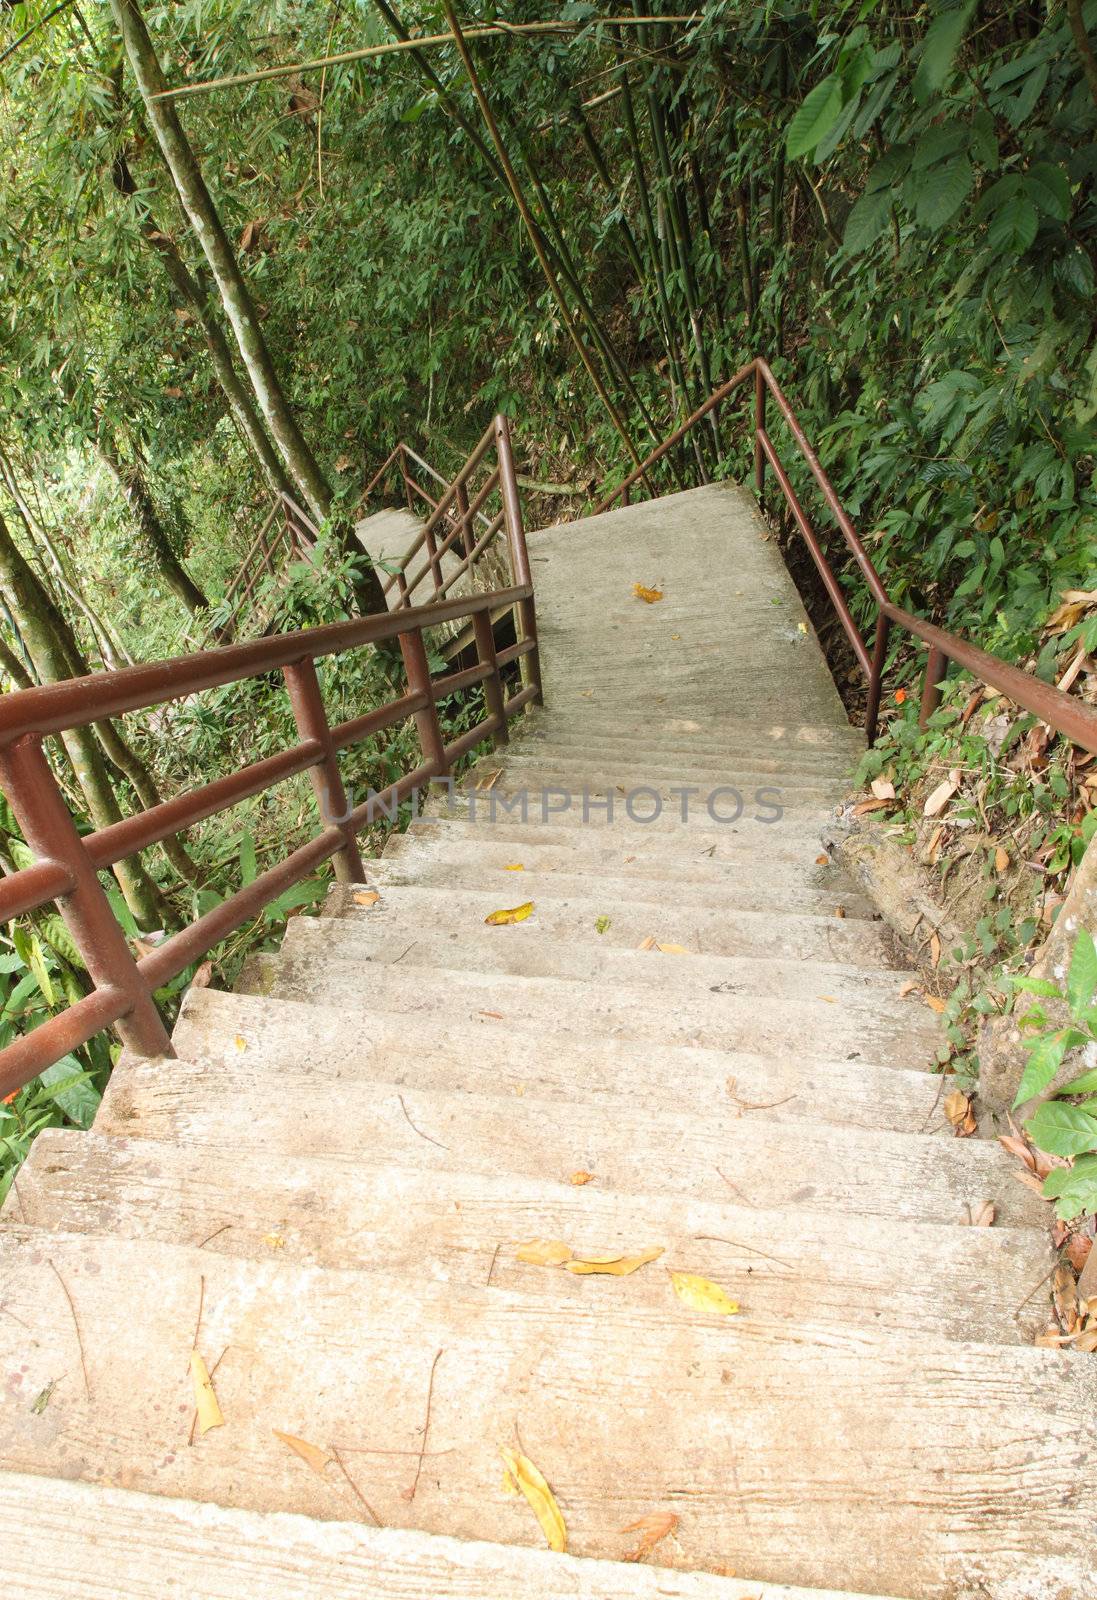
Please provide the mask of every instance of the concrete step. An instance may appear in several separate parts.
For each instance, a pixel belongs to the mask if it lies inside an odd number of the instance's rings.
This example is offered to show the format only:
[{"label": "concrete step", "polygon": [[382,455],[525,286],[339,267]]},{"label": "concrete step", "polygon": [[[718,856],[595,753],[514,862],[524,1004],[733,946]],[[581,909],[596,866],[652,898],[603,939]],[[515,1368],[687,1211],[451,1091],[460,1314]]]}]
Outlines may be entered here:
[{"label": "concrete step", "polygon": [[588,1103],[569,1107],[528,1094],[505,1096],[421,1090],[376,1082],[355,1085],[319,1083],[304,1101],[270,1093],[269,1082],[255,1092],[254,1078],[160,1064],[126,1059],[112,1078],[95,1126],[105,1134],[186,1145],[196,1160],[209,1148],[265,1152],[269,1160],[282,1155],[317,1155],[490,1175],[502,1173],[560,1183],[580,1169],[597,1174],[600,1185],[625,1192],[687,1197],[714,1204],[730,1199],[774,1208],[961,1225],[989,1200],[1004,1226],[1044,1226],[1045,1202],[1015,1179],[1013,1164],[996,1143],[884,1132],[869,1134],[815,1121],[768,1123],[763,1111],[744,1119],[730,1106],[715,1105],[707,1117],[652,1109],[633,1100],[622,1104]]},{"label": "concrete step", "polygon": [[431,1017],[442,1032],[450,1022],[501,1019],[525,1031],[627,1039],[774,1055],[796,1049],[807,1035],[815,1053],[911,1068],[925,1066],[932,1058],[941,1033],[916,998],[886,1002],[876,995],[856,1004],[830,993],[830,983],[802,981],[790,992],[757,994],[756,981],[729,992],[723,984],[695,991],[672,979],[668,990],[656,962],[690,962],[697,983],[701,966],[718,958],[669,956],[658,952],[638,952],[637,982],[597,982],[546,976],[526,976],[517,984],[512,975],[444,967],[416,967],[398,950],[389,964],[336,960],[326,950],[313,957],[260,954],[249,958],[236,985],[241,991]]},{"label": "concrete step", "polygon": [[638,766],[675,766],[687,771],[736,769],[760,773],[797,772],[848,781],[858,759],[858,752],[804,746],[776,750],[741,741],[734,745],[718,740],[701,747],[688,743],[688,736],[667,736],[664,740],[638,731],[632,735],[608,730],[595,736],[574,728],[569,738],[562,728],[553,731],[518,725],[505,754],[540,755],[547,766],[557,759],[587,759],[591,765],[602,764],[609,758]]},{"label": "concrete step", "polygon": [[[450,910],[474,913],[483,904],[482,917],[502,903],[515,904],[517,896],[535,900],[537,925],[556,938],[598,939],[608,945],[633,949],[649,936],[715,955],[833,961],[877,970],[896,962],[893,941],[883,924],[856,918],[733,908],[713,889],[679,889],[668,895],[666,883],[649,886],[647,899],[635,896],[638,880],[522,871],[473,863],[457,867],[443,860],[417,860],[405,851],[369,864],[370,886],[384,890],[381,909],[398,904],[412,909],[423,897],[443,894]],[[360,888],[333,891],[324,910],[330,915],[346,915],[360,921],[370,916],[353,898]]]},{"label": "concrete step", "polygon": [[502,765],[508,775],[535,775],[539,783],[545,774],[553,774],[557,785],[581,790],[584,784],[589,788],[654,788],[661,793],[688,788],[703,807],[710,791],[734,786],[748,799],[759,790],[786,792],[800,800],[821,795],[825,801],[841,802],[849,793],[848,776],[839,770],[801,769],[794,763],[761,767],[733,757],[722,761],[711,758],[686,763],[664,755],[643,761],[637,753],[589,752],[562,755],[557,748],[514,741],[504,751],[488,753],[463,775],[466,782],[476,782]]},{"label": "concrete step", "polygon": [[[166,1600],[278,1600],[494,1600],[648,1600],[757,1600],[760,1585],[754,1580],[579,1558],[544,1550],[435,1536],[406,1529],[377,1528],[362,1520],[319,1520],[287,1512],[261,1513],[93,1484],[0,1472],[0,1520],[4,1527],[4,1558],[11,1593],[27,1600]],[[765,1585],[766,1600],[866,1600],[846,1592]],[[363,1518],[366,1513],[347,1490],[341,1519]],[[621,1536],[621,1555],[627,1554],[630,1536]]]},{"label": "concrete step", "polygon": [[[0,1362],[7,1398],[0,1415],[0,1462],[21,1471],[337,1521],[369,1517],[387,1527],[544,1548],[528,1503],[503,1491],[499,1446],[519,1444],[553,1487],[575,1556],[619,1558],[627,1523],[672,1508],[681,1522],[657,1552],[660,1564],[751,1572],[760,1582],[815,1583],[832,1572],[850,1589],[918,1595],[1031,1594],[1084,1595],[1090,1580],[1097,1477],[1091,1422],[1097,1402],[1097,1366],[1056,1352],[851,1329],[837,1339],[812,1326],[809,1307],[797,1307],[779,1329],[755,1327],[750,1316],[710,1317],[679,1304],[665,1275],[666,1309],[555,1306],[502,1291],[235,1259],[179,1246],[11,1229],[0,1239],[6,1315],[0,1318]],[[210,1368],[224,1423],[187,1444],[194,1409],[189,1355],[195,1346]],[[317,1472],[274,1433],[294,1434],[334,1459]]]},{"label": "concrete step", "polygon": [[541,737],[562,743],[598,744],[603,739],[633,743],[647,740],[663,748],[688,750],[723,757],[731,753],[768,752],[777,757],[792,753],[840,756],[855,759],[865,751],[864,731],[842,720],[812,724],[796,718],[786,722],[769,716],[750,721],[722,715],[706,707],[703,717],[677,715],[651,706],[645,715],[630,717],[619,711],[595,706],[593,701],[584,707],[569,708],[566,716],[550,703],[534,710],[517,726],[520,737]]},{"label": "concrete step", "polygon": [[[607,1191],[596,1176],[583,1187],[513,1176],[434,1171],[288,1154],[273,1164],[262,1150],[206,1150],[199,1165],[182,1145],[49,1128],[39,1138],[19,1176],[19,1205],[7,1209],[43,1232],[71,1231],[208,1248],[230,1256],[333,1268],[402,1274],[413,1280],[500,1288],[564,1305],[666,1308],[665,1269],[693,1271],[719,1283],[759,1327],[786,1325],[793,1307],[809,1308],[812,1323],[840,1334],[852,1326],[988,1343],[1029,1344],[1046,1323],[1048,1295],[1036,1296],[1018,1313],[1019,1284],[1037,1284],[1054,1263],[1049,1240],[1035,1229],[915,1225],[882,1218],[816,1216],[757,1207]],[[659,1270],[640,1269],[624,1280],[532,1266],[516,1259],[519,1244],[535,1238],[567,1241],[575,1251],[628,1254],[660,1246]]]},{"label": "concrete step", "polygon": [[[384,886],[379,903],[351,918],[297,917],[287,927],[281,953],[289,959],[328,959],[353,965],[365,963],[492,973],[516,978],[543,977],[600,984],[648,985],[672,1004],[714,992],[746,995],[755,984],[775,1000],[786,999],[810,1013],[818,1002],[846,1013],[881,1011],[900,1022],[928,1017],[919,995],[898,996],[911,973],[822,959],[712,954],[704,949],[705,926],[691,923],[694,948],[679,947],[688,954],[638,949],[639,939],[616,947],[596,931],[592,914],[570,932],[556,902],[545,902],[546,912],[535,909],[524,922],[504,927],[485,927],[484,917],[501,906],[498,892]],[[671,945],[672,920],[647,918],[648,934]],[[503,896],[502,906],[519,904],[520,890]],[[602,911],[612,915],[612,905],[602,905]]]},{"label": "concrete step", "polygon": [[562,1035],[548,1025],[532,1044],[529,1033],[487,1016],[468,1024],[449,1020],[441,1030],[430,1017],[354,1010],[353,1006],[193,989],[187,992],[172,1038],[179,1055],[221,1074],[231,1066],[235,1082],[248,1073],[257,1093],[274,1081],[308,1101],[317,1078],[332,1079],[338,1093],[357,1092],[356,1082],[380,1081],[416,1089],[523,1096],[568,1103],[607,1103],[706,1116],[719,1106],[749,1122],[762,1115],[769,1122],[815,1120],[850,1127],[952,1135],[941,1107],[948,1081],[925,1072],[811,1055],[807,1039],[799,1049],[767,1058],[754,1054]]},{"label": "concrete step", "polygon": [[588,783],[585,803],[582,784],[565,790],[548,775],[515,777],[502,764],[489,770],[488,779],[477,790],[458,782],[452,787],[430,786],[420,807],[420,815],[520,821],[525,825],[565,825],[603,833],[610,827],[633,831],[638,838],[676,841],[697,852],[732,838],[752,841],[757,852],[783,854],[809,838],[819,851],[823,834],[841,826],[840,807],[814,799],[802,802],[786,795],[776,810],[773,795],[740,790],[741,804],[734,794],[703,794],[699,799],[659,790],[659,805],[649,796],[635,795],[630,806],[627,793],[614,782],[597,787]]},{"label": "concrete step", "polygon": [[614,796],[614,807],[641,827],[664,814],[685,822],[692,816],[710,828],[722,822],[753,821],[770,828],[778,827],[784,818],[819,819],[820,827],[838,811],[849,796],[846,783],[781,785],[775,775],[728,773],[710,783],[693,784],[679,771],[657,774],[608,768],[566,773],[520,761],[500,762],[494,752],[455,781],[458,792],[481,788],[487,778],[498,793],[528,792],[531,806],[538,812],[580,808],[584,796]]}]

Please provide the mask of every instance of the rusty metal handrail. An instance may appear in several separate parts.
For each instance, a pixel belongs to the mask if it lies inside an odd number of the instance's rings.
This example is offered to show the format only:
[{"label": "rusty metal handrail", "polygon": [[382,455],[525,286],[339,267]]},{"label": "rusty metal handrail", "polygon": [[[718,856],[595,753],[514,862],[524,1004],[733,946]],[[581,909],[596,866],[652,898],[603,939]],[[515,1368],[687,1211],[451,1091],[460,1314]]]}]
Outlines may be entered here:
[{"label": "rusty metal handrail", "polygon": [[[56,901],[94,985],[92,992],[0,1051],[0,1096],[12,1092],[107,1026],[115,1026],[126,1045],[147,1056],[172,1056],[172,1046],[153,993],[328,858],[341,881],[360,881],[365,876],[356,838],[382,807],[388,809],[431,779],[447,775],[457,760],[485,738],[504,744],[509,720],[526,705],[542,699],[534,594],[509,439],[498,432],[500,490],[515,585],[384,613],[18,691],[0,697],[0,783],[36,861],[0,880],[0,919],[5,921]],[[298,744],[84,837],[78,833],[42,746],[45,738],[96,722],[165,704],[213,687],[239,682],[281,669],[299,734]],[[135,959],[97,875],[99,871],[286,779],[308,771],[321,817],[318,835],[151,951]],[[400,644],[407,690],[393,700],[333,727],[328,720],[315,665],[321,658],[394,638]],[[339,769],[338,751],[414,717],[423,759],[417,766],[359,805],[349,805]],[[478,666],[431,678],[423,631],[465,618],[473,622]],[[448,744],[443,739],[436,706],[441,697],[477,683],[483,684],[486,716]],[[517,647],[496,654],[491,617],[510,608],[516,612]],[[507,697],[501,676],[502,666],[520,657],[524,687]]]},{"label": "rusty metal handrail", "polygon": [[[950,660],[1084,748],[1097,754],[1097,711],[1058,688],[892,603],[885,587],[793,409],[766,361],[758,356],[739,369],[593,508],[593,515],[607,510],[620,498],[628,506],[633,486],[701,421],[752,378],[755,398],[754,475],[759,502],[764,505],[765,469],[770,465],[794,520],[806,544],[868,684],[865,731],[869,744],[876,738],[884,664],[892,624],[899,626],[929,646],[920,705],[919,722],[923,728],[939,704],[941,685]],[[766,426],[766,403],[771,395],[863,577],[877,609],[875,639],[870,654],[815,531],[793,487]]]}]

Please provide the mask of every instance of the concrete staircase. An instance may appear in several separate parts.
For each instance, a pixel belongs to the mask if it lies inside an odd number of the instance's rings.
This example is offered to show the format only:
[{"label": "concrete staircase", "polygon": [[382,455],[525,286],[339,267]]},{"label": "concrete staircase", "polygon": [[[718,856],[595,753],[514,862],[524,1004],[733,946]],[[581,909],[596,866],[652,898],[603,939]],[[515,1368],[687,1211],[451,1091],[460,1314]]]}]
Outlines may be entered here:
[{"label": "concrete staircase", "polygon": [[[799,599],[746,494],[718,485],[534,536],[547,707],[371,863],[370,886],[333,891],[324,917],[293,919],[280,953],[251,959],[234,994],[192,990],[174,1032],[178,1061],[121,1060],[92,1133],[44,1132],[18,1179],[0,1229],[0,1513],[5,1571],[19,1596],[432,1600],[846,1600],[855,1593],[932,1600],[1093,1600],[1097,1380],[1091,1359],[1035,1347],[1051,1262],[1044,1209],[996,1144],[951,1137],[932,1060],[937,1019],[904,984],[903,957],[824,847],[858,750]],[[501,1448],[522,1450],[550,1481],[568,1530],[568,1555],[548,1551],[529,1504],[504,1488]],[[664,1252],[629,1276],[582,1275],[518,1260],[520,1243],[562,1239],[578,1253]],[[699,1273],[740,1304],[735,1316],[693,1310],[676,1295],[669,1272]],[[225,1425],[193,1433],[192,1347],[210,1366]],[[640,1564],[634,1522],[669,1514],[679,1520]],[[738,821],[716,821],[705,798],[734,785],[746,802]],[[526,921],[488,927],[487,914],[530,900]],[[650,606],[632,592],[635,582],[664,593]],[[969,1225],[990,1201],[994,1227]]]}]

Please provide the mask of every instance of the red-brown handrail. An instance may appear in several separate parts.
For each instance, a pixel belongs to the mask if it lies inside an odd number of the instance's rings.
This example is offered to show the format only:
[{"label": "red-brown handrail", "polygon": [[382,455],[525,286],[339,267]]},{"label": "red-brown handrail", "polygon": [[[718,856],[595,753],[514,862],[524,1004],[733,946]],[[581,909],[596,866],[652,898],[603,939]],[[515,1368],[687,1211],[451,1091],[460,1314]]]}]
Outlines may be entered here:
[{"label": "red-brown handrail", "polygon": [[[752,379],[755,399],[754,456],[755,487],[760,502],[764,503],[765,469],[770,466],[868,682],[866,733],[869,744],[876,737],[883,671],[892,624],[899,626],[929,646],[920,707],[920,726],[924,726],[939,704],[941,685],[950,660],[1082,747],[1097,754],[1097,710],[1018,667],[893,604],[827,474],[767,362],[759,356],[743,366],[595,506],[593,515],[607,510],[619,499],[629,505],[633,486],[701,421]],[[766,426],[767,396],[771,396],[862,574],[877,610],[875,637],[871,654],[866,646],[812,524],[793,487]]]},{"label": "red-brown handrail", "polygon": [[[188,657],[103,672],[0,696],[0,781],[36,863],[0,879],[0,920],[6,921],[56,900],[95,987],[91,993],[0,1051],[0,1095],[9,1094],[108,1025],[114,1025],[126,1044],[145,1056],[169,1056],[174,1052],[153,993],[321,863],[331,858],[342,881],[362,880],[357,836],[377,815],[432,779],[447,775],[457,760],[485,738],[505,744],[510,717],[541,696],[534,595],[508,436],[499,456],[503,511],[516,583],[509,587],[201,652]],[[299,736],[298,744],[84,837],[78,833],[42,746],[45,738],[88,724],[165,704],[212,687],[282,670]],[[310,774],[320,815],[319,834],[241,889],[139,958],[134,957],[97,875],[99,870],[305,770]],[[407,690],[396,699],[334,726],[328,722],[315,667],[318,659],[394,638],[401,644]],[[338,751],[414,717],[423,759],[415,768],[356,806],[349,803],[339,774]],[[432,680],[423,630],[470,618],[478,651],[476,666]],[[483,683],[487,716],[448,744],[443,740],[436,705],[446,694]],[[512,607],[516,613],[517,644],[496,655],[491,617]],[[500,672],[504,663],[521,658],[524,687],[507,697]]]}]

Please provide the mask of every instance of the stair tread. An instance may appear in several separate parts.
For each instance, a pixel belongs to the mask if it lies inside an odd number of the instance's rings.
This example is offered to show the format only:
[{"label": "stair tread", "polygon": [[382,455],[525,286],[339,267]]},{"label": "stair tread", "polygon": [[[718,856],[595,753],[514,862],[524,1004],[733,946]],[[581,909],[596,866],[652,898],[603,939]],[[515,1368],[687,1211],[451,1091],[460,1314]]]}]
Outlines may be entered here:
[{"label": "stair tread", "polygon": [[257,1090],[270,1081],[301,1083],[301,1094],[310,1094],[318,1077],[375,1079],[397,1085],[492,1094],[530,1093],[543,1100],[628,1102],[639,1096],[645,1105],[707,1115],[714,1105],[726,1104],[743,1116],[764,1114],[768,1121],[803,1120],[808,1107],[816,1119],[872,1130],[945,1131],[941,1079],[927,1072],[810,1055],[806,1049],[769,1056],[606,1038],[564,1036],[550,1026],[540,1029],[534,1048],[527,1033],[493,1017],[462,1024],[449,1019],[442,1031],[428,1018],[356,1009],[352,1006],[198,988],[187,993],[174,1032],[175,1049],[189,1062],[207,1062],[219,1076],[229,1062],[236,1078],[253,1073]]},{"label": "stair tread", "polygon": [[887,1131],[870,1133],[812,1120],[767,1122],[762,1113],[745,1119],[731,1106],[715,1105],[706,1117],[628,1102],[563,1105],[528,1094],[493,1095],[383,1083],[317,1083],[304,1105],[275,1093],[249,1075],[235,1079],[230,1068],[193,1074],[182,1064],[122,1060],[110,1082],[95,1124],[103,1133],[186,1143],[194,1152],[210,1146],[337,1156],[489,1174],[503,1171],[559,1182],[580,1168],[596,1173],[605,1186],[623,1191],[686,1195],[711,1203],[742,1195],[785,1209],[886,1216],[961,1225],[991,1200],[1003,1225],[1044,1224],[1045,1203],[1014,1177],[1014,1164],[996,1143]]},{"label": "stair tread", "polygon": [[[261,1513],[101,1485],[0,1472],[0,1519],[4,1527],[5,1569],[21,1600],[163,1600],[167,1592],[184,1600],[375,1600],[558,1600],[566,1593],[568,1600],[758,1600],[758,1581],[579,1558],[531,1548],[425,1534],[406,1528],[377,1528],[356,1520],[318,1520],[290,1512]],[[791,1588],[766,1584],[766,1600],[868,1600],[843,1591]],[[351,1501],[340,1512],[347,1519],[362,1515]]]},{"label": "stair tread", "polygon": [[410,1279],[497,1287],[525,1295],[619,1309],[624,1305],[666,1306],[663,1272],[640,1270],[626,1279],[580,1276],[521,1263],[516,1247],[533,1238],[563,1239],[578,1250],[631,1253],[654,1245],[665,1249],[659,1266],[703,1274],[744,1305],[755,1324],[781,1322],[809,1307],[811,1322],[838,1330],[854,1325],[961,1340],[1029,1344],[1046,1323],[1046,1306],[1037,1295],[1018,1313],[1018,1282],[1038,1283],[1050,1269],[1050,1242],[1036,1230],[915,1224],[888,1217],[821,1217],[769,1208],[762,1194],[752,1206],[609,1190],[597,1176],[582,1186],[509,1174],[477,1174],[283,1153],[276,1164],[243,1142],[233,1150],[205,1149],[199,1165],[185,1147],[158,1141],[48,1128],[42,1133],[20,1175],[18,1205],[9,1201],[7,1215],[44,1231],[74,1231],[195,1246],[230,1255],[351,1269],[406,1274]]},{"label": "stair tread", "polygon": [[[601,947],[634,949],[649,936],[718,957],[757,958],[835,963],[880,973],[903,963],[893,960],[894,945],[884,925],[839,915],[811,915],[730,908],[715,895],[700,905],[687,888],[669,895],[665,885],[648,899],[633,899],[634,880],[565,877],[528,870],[518,872],[473,866],[463,877],[422,866],[406,855],[394,855],[369,865],[369,884],[329,895],[323,912],[367,931],[382,920],[392,929],[412,927],[415,917],[434,918],[441,897],[447,916],[432,923],[440,932],[466,916],[474,926],[500,905],[534,900],[536,926],[551,938],[598,942]],[[367,908],[360,897],[372,889],[382,898]]]},{"label": "stair tread", "polygon": [[[852,1330],[836,1338],[812,1327],[809,1312],[771,1331],[740,1318],[709,1318],[669,1302],[672,1322],[643,1308],[557,1307],[500,1291],[238,1259],[153,1243],[26,1231],[0,1235],[5,1300],[0,1339],[8,1402],[0,1413],[0,1459],[9,1469],[122,1484],[129,1488],[346,1521],[352,1497],[335,1468],[316,1473],[272,1433],[277,1428],[325,1448],[334,1443],[380,1523],[438,1534],[539,1546],[541,1537],[524,1499],[502,1493],[499,1448],[516,1437],[556,1490],[575,1555],[619,1556],[622,1526],[657,1509],[674,1507],[682,1523],[658,1555],[666,1566],[730,1565],[765,1582],[810,1583],[829,1570],[853,1588],[926,1594],[983,1580],[995,1594],[1020,1572],[1083,1579],[1097,1506],[1097,1476],[1084,1470],[1097,1394],[1097,1369],[1084,1357],[1047,1360],[1045,1351]],[[225,1424],[186,1446],[193,1409],[188,1356],[194,1343],[210,1365]],[[81,1328],[89,1394],[85,1394],[67,1293]]]}]

